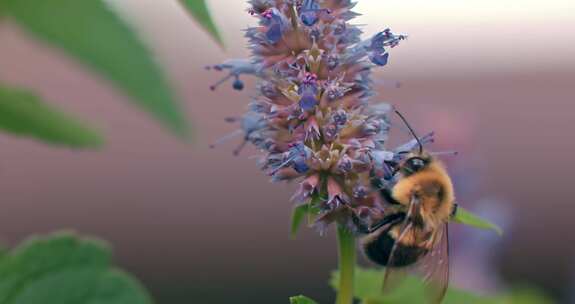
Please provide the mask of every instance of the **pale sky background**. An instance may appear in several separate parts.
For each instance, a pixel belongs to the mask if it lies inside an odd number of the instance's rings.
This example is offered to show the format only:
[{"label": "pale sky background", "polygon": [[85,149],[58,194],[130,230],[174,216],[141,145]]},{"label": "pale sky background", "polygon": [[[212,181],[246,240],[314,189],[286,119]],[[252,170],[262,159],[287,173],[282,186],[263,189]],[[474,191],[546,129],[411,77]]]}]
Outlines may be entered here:
[{"label": "pale sky background", "polygon": [[[575,66],[575,62],[571,54],[575,53],[575,1],[565,0],[538,1],[534,0],[438,0],[434,1],[420,0],[361,0],[355,10],[363,15],[355,20],[355,24],[365,24],[364,31],[367,37],[388,26],[397,32],[407,33],[411,37],[392,58],[401,64],[389,65],[388,72],[398,76],[406,75],[436,76],[447,73],[474,75],[489,73],[516,72],[528,70],[539,71],[570,68]],[[160,50],[177,49],[187,37],[177,37],[180,27],[190,31],[189,20],[176,1],[138,0],[107,0],[128,14],[139,27],[147,28],[154,37],[161,37]],[[211,0],[209,4],[214,18],[228,46],[227,53],[216,54],[223,59],[229,55],[241,57],[246,55],[245,40],[238,30],[254,24],[255,20],[245,12],[247,5],[245,1]],[[212,42],[204,35],[188,35],[199,45]],[[168,27],[161,26],[169,21],[172,26]]]}]

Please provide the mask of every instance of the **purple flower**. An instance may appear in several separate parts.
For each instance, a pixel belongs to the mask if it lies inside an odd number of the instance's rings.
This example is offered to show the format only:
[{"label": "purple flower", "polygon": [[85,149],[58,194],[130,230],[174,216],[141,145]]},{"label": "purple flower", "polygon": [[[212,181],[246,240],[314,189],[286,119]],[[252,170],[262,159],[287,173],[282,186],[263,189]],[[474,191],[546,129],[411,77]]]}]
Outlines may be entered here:
[{"label": "purple flower", "polygon": [[342,126],[346,124],[347,122],[347,113],[343,110],[339,109],[341,110],[336,111],[332,116],[332,120],[336,126]]},{"label": "purple flower", "polygon": [[267,39],[271,44],[275,44],[282,38],[284,25],[284,19],[280,12],[275,8],[270,8],[261,14],[262,20],[262,24],[264,24],[267,28],[265,35]]},{"label": "purple flower", "polygon": [[374,36],[371,40],[371,44],[368,48],[368,56],[371,62],[379,66],[384,66],[388,63],[389,54],[385,49],[386,46],[392,48],[398,45],[400,41],[406,39],[406,35],[395,35],[391,33],[390,29],[387,29],[381,32],[380,32]]},{"label": "purple flower", "polygon": [[306,25],[307,26],[313,26],[319,20],[318,13],[319,7],[320,9],[319,4],[317,4],[315,0],[304,0],[304,2],[299,12],[302,23]]},{"label": "purple flower", "polygon": [[370,53],[369,56],[369,58],[371,61],[373,63],[380,66],[384,66],[388,63],[389,53]]},{"label": "purple flower", "polygon": [[319,91],[317,81],[317,75],[309,73],[306,73],[305,78],[302,82],[302,84],[298,91],[300,95],[299,104],[300,108],[305,111],[309,111],[315,108],[318,103],[317,95]]},{"label": "purple flower", "polygon": [[396,164],[404,155],[404,150],[416,148],[411,142],[394,150],[385,147],[390,129],[390,105],[369,103],[369,99],[375,94],[372,89],[371,70],[387,63],[390,49],[405,39],[405,35],[396,35],[387,29],[364,41],[360,39],[361,30],[349,22],[356,14],[351,11],[355,3],[350,0],[327,1],[309,0],[251,0],[250,14],[259,19],[259,24],[245,30],[252,54],[251,59],[229,60],[212,68],[219,71],[225,70],[230,73],[212,88],[229,79],[234,79],[233,88],[241,91],[245,85],[239,78],[243,73],[259,77],[256,93],[240,123],[244,141],[236,151],[238,154],[245,141],[254,145],[263,153],[258,165],[275,181],[299,181],[299,187],[293,198],[300,203],[315,197],[314,203],[322,212],[319,221],[322,227],[335,221],[349,225],[351,211],[366,217],[379,213],[381,206],[378,190],[372,186],[371,178],[392,182]]},{"label": "purple flower", "polygon": [[304,1],[299,11],[301,21],[304,25],[308,26],[312,26],[316,24],[319,20],[319,14],[324,11],[327,11],[321,9],[319,4],[314,0],[304,0]]}]

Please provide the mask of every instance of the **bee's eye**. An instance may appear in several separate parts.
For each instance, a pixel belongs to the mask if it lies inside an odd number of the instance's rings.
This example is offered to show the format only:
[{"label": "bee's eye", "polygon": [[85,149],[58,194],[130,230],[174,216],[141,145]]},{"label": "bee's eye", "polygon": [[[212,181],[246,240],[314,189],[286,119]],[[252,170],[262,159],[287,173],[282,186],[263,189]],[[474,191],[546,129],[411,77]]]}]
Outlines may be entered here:
[{"label": "bee's eye", "polygon": [[422,159],[418,158],[413,158],[408,161],[408,163],[409,167],[414,171],[418,171],[424,167],[425,166],[425,162]]}]

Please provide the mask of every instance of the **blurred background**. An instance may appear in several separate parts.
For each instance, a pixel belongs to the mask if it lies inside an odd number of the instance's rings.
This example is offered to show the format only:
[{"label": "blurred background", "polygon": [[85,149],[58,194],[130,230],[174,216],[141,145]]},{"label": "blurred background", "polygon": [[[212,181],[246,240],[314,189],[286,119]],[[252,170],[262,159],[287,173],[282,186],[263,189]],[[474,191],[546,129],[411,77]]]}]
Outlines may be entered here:
[{"label": "blurred background", "polygon": [[[256,303],[285,303],[288,296],[303,293],[323,303],[332,301],[333,293],[327,284],[328,273],[336,267],[334,232],[322,238],[311,230],[303,230],[297,240],[289,240],[288,233],[293,185],[273,184],[256,168],[253,149],[247,149],[237,158],[230,153],[237,143],[229,143],[212,150],[208,145],[238,127],[224,122],[224,118],[244,112],[256,81],[245,76],[247,89],[239,93],[224,85],[214,93],[208,87],[223,75],[203,67],[231,58],[248,56],[242,30],[254,22],[244,1],[214,0],[207,2],[227,46],[223,51],[189,17],[175,1],[139,0],[109,0],[152,48],[177,94],[185,101],[186,114],[193,121],[194,141],[191,145],[180,142],[143,113],[132,108],[123,95],[99,77],[60,52],[36,40],[8,20],[0,24],[0,81],[28,87],[80,117],[97,125],[107,135],[107,145],[99,151],[80,152],[46,146],[30,140],[0,135],[0,242],[13,245],[27,235],[67,228],[102,237],[113,243],[117,262],[142,280],[160,303],[223,303],[237,302]],[[575,233],[571,233],[575,208],[571,186],[575,144],[568,130],[575,117],[575,3],[571,0],[484,0],[388,1],[361,0],[355,10],[364,15],[354,21],[363,25],[366,37],[388,26],[411,37],[392,52],[389,66],[375,73],[378,100],[396,104],[419,132],[436,130],[435,150],[459,150],[458,157],[445,159],[456,184],[460,203],[505,227],[504,238],[453,224],[452,260],[453,284],[487,294],[511,287],[527,285],[539,287],[561,303],[573,303],[575,280]]]}]

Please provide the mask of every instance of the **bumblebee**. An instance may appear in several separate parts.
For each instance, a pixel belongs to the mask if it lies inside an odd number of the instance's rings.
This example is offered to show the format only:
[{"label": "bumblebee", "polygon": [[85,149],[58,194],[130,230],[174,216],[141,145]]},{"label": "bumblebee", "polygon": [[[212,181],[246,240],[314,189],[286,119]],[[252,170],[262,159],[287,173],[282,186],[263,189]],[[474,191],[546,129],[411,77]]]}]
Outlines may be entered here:
[{"label": "bumblebee", "polygon": [[405,270],[415,270],[421,274],[432,292],[432,303],[440,303],[444,296],[447,289],[449,278],[448,220],[455,215],[457,209],[452,182],[443,164],[431,154],[423,150],[422,144],[413,130],[402,115],[396,110],[397,115],[401,118],[419,144],[419,151],[413,153],[406,150],[407,158],[396,166],[394,175],[399,174],[397,181],[390,189],[384,187],[380,188],[380,192],[387,205],[385,209],[383,218],[371,226],[366,225],[355,213],[353,218],[358,230],[366,235],[360,243],[365,254],[371,261],[386,267],[384,281],[384,291],[396,274]]}]

